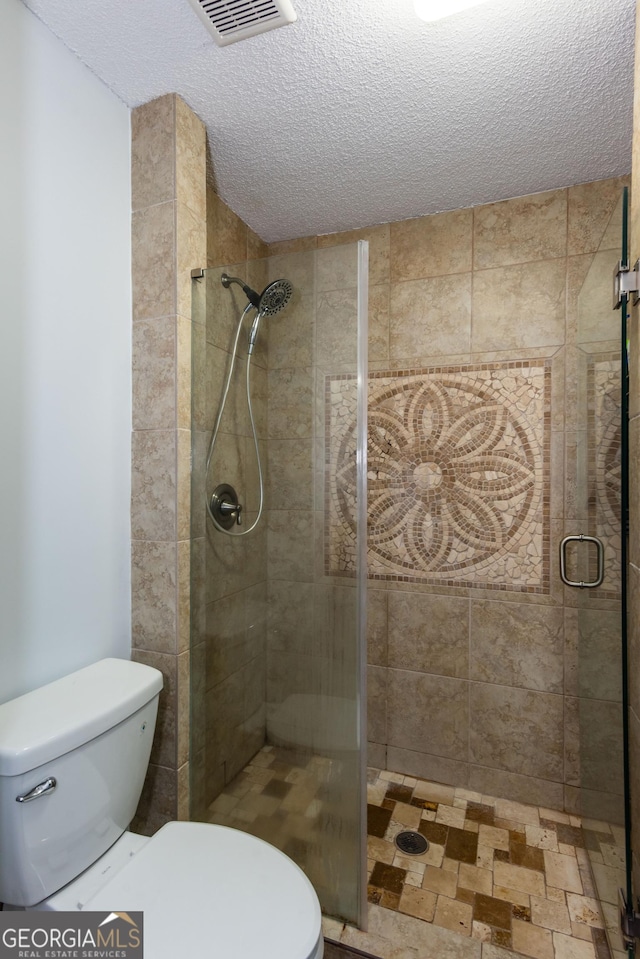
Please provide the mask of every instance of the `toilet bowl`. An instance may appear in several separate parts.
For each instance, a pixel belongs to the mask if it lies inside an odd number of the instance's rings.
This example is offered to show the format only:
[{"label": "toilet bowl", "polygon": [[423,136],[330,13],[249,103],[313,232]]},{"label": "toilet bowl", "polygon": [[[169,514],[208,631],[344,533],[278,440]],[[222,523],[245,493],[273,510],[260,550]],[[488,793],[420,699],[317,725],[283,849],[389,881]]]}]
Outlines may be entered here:
[{"label": "toilet bowl", "polygon": [[159,671],[129,661],[105,660],[0,707],[0,900],[22,909],[64,911],[144,912],[144,959],[175,959],[176,955],[236,959],[322,959],[321,911],[316,893],[304,873],[286,855],[260,839],[231,828],[196,822],[169,822],[150,838],[127,831],[138,801],[148,761],[162,679]]}]

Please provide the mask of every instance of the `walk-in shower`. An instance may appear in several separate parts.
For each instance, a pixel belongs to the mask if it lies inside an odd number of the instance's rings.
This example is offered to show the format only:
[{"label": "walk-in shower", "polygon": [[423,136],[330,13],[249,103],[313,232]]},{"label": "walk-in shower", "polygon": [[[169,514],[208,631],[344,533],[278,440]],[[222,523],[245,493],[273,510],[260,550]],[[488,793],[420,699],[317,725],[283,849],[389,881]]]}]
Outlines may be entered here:
[{"label": "walk-in shower", "polygon": [[[249,300],[238,321],[229,362],[229,368],[207,456],[205,474],[205,504],[209,518],[219,532],[228,535],[247,535],[253,532],[262,517],[264,506],[264,474],[254,418],[251,393],[251,358],[254,352],[260,324],[263,317],[276,315],[287,305],[293,292],[292,284],[284,278],[270,283],[259,295],[239,278],[223,273],[219,280],[227,290],[232,283],[239,285]],[[245,319],[253,309],[256,314],[249,330],[246,364],[246,380],[245,384],[247,408],[255,451],[259,491],[259,504],[257,516],[249,527],[241,531],[233,528],[242,526],[242,504],[234,487],[223,481],[217,482],[212,492],[207,491],[212,460],[220,427],[224,414],[238,351],[238,345]]]},{"label": "walk-in shower", "polygon": [[[192,544],[191,817],[242,828],[280,847],[306,871],[318,892],[325,913],[361,923],[366,904],[365,750],[364,675],[366,659],[364,644],[366,489],[365,460],[367,327],[367,244],[361,243],[209,268],[193,284],[192,385],[192,501],[196,530]],[[354,483],[347,514],[340,509],[339,469],[353,466]]]}]

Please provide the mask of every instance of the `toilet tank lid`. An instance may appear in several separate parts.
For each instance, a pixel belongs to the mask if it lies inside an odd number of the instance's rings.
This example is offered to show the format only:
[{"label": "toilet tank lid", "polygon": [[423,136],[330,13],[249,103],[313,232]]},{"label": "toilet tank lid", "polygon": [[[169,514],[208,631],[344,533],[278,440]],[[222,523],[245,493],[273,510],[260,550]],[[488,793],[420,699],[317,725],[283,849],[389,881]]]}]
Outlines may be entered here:
[{"label": "toilet tank lid", "polygon": [[163,687],[163,676],[159,670],[136,662],[111,658],[102,660],[8,702],[0,706],[0,776],[16,776],[34,769],[90,741],[127,718],[155,697]]}]

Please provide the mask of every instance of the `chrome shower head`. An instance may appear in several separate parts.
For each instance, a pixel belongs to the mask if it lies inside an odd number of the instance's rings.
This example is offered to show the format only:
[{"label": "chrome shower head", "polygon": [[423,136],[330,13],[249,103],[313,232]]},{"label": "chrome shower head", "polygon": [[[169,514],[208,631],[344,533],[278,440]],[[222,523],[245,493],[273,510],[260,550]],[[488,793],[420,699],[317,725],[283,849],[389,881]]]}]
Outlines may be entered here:
[{"label": "chrome shower head", "polygon": [[293,292],[293,286],[288,280],[282,279],[274,281],[265,288],[262,294],[258,294],[241,280],[223,273],[220,280],[226,289],[233,283],[240,285],[250,302],[260,315],[273,315],[280,311],[288,302]]},{"label": "chrome shower head", "polygon": [[286,306],[293,293],[293,286],[287,279],[279,279],[269,284],[260,296],[260,304],[258,308],[261,314],[269,316],[277,313]]}]

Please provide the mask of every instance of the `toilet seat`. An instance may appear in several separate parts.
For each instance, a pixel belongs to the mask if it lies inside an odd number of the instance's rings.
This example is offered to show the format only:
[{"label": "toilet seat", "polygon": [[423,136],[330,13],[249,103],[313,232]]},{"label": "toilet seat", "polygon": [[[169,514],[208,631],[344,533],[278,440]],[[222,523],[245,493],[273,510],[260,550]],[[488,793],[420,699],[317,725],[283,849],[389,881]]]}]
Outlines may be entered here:
[{"label": "toilet seat", "polygon": [[122,912],[144,911],[144,955],[150,959],[174,959],[178,956],[216,959],[321,959],[323,952],[320,909],[316,893],[301,869],[279,850],[258,838],[228,827],[192,822],[171,822],[163,827],[94,895],[84,903],[83,909]]}]

